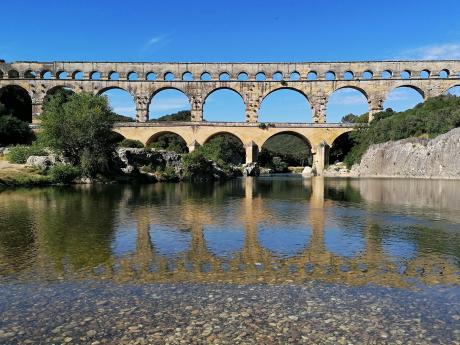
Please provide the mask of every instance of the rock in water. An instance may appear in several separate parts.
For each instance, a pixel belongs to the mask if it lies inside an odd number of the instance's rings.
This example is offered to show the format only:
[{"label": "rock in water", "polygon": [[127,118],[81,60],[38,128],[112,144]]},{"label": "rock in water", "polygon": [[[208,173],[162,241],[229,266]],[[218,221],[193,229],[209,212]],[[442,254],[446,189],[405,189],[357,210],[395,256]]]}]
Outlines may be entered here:
[{"label": "rock in water", "polygon": [[303,170],[301,174],[302,174],[303,177],[309,177],[314,176],[314,172],[312,168],[313,167],[306,166]]},{"label": "rock in water", "polygon": [[244,176],[258,176],[260,175],[260,171],[259,164],[256,162],[253,162],[245,164],[244,163],[242,171]]}]

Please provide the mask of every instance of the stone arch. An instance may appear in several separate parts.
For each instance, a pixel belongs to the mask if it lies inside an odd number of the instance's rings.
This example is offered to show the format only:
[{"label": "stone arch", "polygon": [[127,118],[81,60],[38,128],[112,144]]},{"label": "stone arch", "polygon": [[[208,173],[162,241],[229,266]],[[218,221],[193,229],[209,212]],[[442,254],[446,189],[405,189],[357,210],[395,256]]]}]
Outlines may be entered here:
[{"label": "stone arch", "polygon": [[404,89],[408,89],[413,90],[421,97],[421,102],[423,102],[426,98],[425,92],[419,87],[415,85],[407,84],[402,84],[394,87],[387,91],[384,96],[383,109],[390,108],[396,111],[403,111],[414,106],[419,103],[411,104],[415,102],[405,102],[409,105],[404,105],[401,107],[393,105],[394,106],[389,106],[388,102],[398,103],[405,103],[404,97],[396,96],[396,99],[391,99],[391,94],[396,92],[396,94],[399,92],[404,93]]},{"label": "stone arch", "polygon": [[[243,107],[240,121],[236,121],[239,122],[244,122],[245,120],[246,103],[244,98],[242,94],[237,90],[236,89],[231,87],[226,86],[224,87],[220,87],[213,89],[209,92],[206,95],[203,100],[203,118],[206,119],[205,112],[206,101],[207,101],[210,96],[220,91],[225,90],[230,91],[233,97],[233,95],[237,95],[241,102]],[[232,122],[223,120],[221,121],[228,122]]]},{"label": "stone arch", "polygon": [[178,138],[184,143],[185,147],[185,152],[188,152],[187,143],[186,139],[180,134],[176,132],[173,130],[163,130],[165,131],[160,131],[150,136],[146,142],[146,146],[149,146],[153,144],[160,138],[163,136],[168,135],[172,135]]},{"label": "stone arch", "polygon": [[[460,97],[460,82],[456,81],[458,82],[454,83],[445,89],[442,93],[443,94],[450,94],[454,95],[458,97]],[[450,92],[451,90],[455,92]]]},{"label": "stone arch", "polygon": [[19,72],[17,70],[13,69],[12,69],[8,71],[8,78],[11,79],[18,79],[19,77]]},{"label": "stone arch", "polygon": [[226,162],[234,164],[243,164],[246,160],[245,142],[242,138],[235,133],[223,130],[210,135],[203,141],[203,145],[208,144],[214,139],[221,137],[228,137],[232,139],[218,143],[225,145],[222,149],[223,154],[227,156]]},{"label": "stone arch", "polygon": [[181,98],[186,99],[186,104],[182,105],[178,105],[175,107],[171,105],[171,111],[166,111],[166,109],[160,109],[161,116],[165,115],[184,110],[191,111],[192,107],[191,100],[189,94],[183,89],[179,87],[167,86],[154,90],[151,94],[148,103],[148,107],[151,120],[155,116],[154,112],[158,109],[156,109],[151,106],[155,106],[154,102],[156,97],[160,94],[165,92],[165,91],[169,92],[173,91],[178,93],[173,97],[178,98],[179,93]]},{"label": "stone arch", "polygon": [[71,75],[71,79],[75,80],[79,80],[84,78],[84,73],[80,70],[76,70],[74,71],[73,71]]},{"label": "stone arch", "polygon": [[[312,165],[313,161],[312,150],[312,143],[306,136],[296,131],[290,130],[284,130],[270,135],[263,140],[259,146],[260,151],[258,159],[259,163],[266,166],[271,164],[271,161],[274,155],[279,156],[284,161],[289,164],[300,165],[298,166]],[[285,147],[281,148],[277,153],[272,146],[274,138],[279,138],[285,142],[289,142],[292,146],[293,150]],[[293,139],[289,137],[294,137]]]},{"label": "stone arch", "polygon": [[31,79],[35,79],[37,76],[36,72],[30,69],[29,69],[25,71],[23,76],[25,77],[23,78]]},{"label": "stone arch", "polygon": [[18,85],[11,84],[0,88],[0,101],[5,107],[6,112],[22,120],[23,121],[31,123],[32,121],[32,99],[29,92],[24,88]]},{"label": "stone arch", "polygon": [[75,92],[74,88],[72,85],[60,84],[61,85],[56,85],[46,90],[45,97],[48,96],[50,96],[54,94],[59,90],[65,89]]},{"label": "stone arch", "polygon": [[244,138],[241,138],[238,134],[227,131],[218,131],[220,132],[213,133],[208,136],[203,140],[203,144],[205,144],[207,143],[214,138],[219,136],[222,135],[229,135],[239,140],[244,147]]},{"label": "stone arch", "polygon": [[425,91],[419,87],[415,85],[407,84],[401,84],[403,85],[398,85],[388,90],[387,91],[385,95],[385,100],[386,100],[389,94],[396,89],[401,88],[409,88],[414,90],[418,92],[423,99],[427,98],[426,97]]},{"label": "stone arch", "polygon": [[[258,115],[259,121],[263,121],[264,114],[262,114],[263,110],[264,102],[266,102],[269,96],[270,96],[277,92],[282,91],[290,91],[294,92],[293,94],[297,94],[303,96],[306,103],[304,109],[299,103],[298,105],[302,107],[302,110],[305,109],[306,113],[305,114],[305,119],[302,118],[302,122],[311,122],[313,117],[312,108],[309,97],[302,89],[289,86],[278,86],[278,85],[273,88],[266,91],[261,98],[259,107],[258,111]],[[269,122],[297,122],[295,121],[274,121],[270,120]],[[278,114],[281,115],[283,114]]]},{"label": "stone arch", "polygon": [[118,121],[130,121],[136,117],[136,113],[135,94],[129,89],[125,89],[121,87],[117,86],[108,86],[98,90],[97,94],[106,97],[109,105],[112,109],[115,114],[120,115]]},{"label": "stone arch", "polygon": [[[333,122],[340,122],[340,118],[333,119],[338,115],[342,117],[351,113],[355,115],[361,115],[369,111],[370,104],[368,95],[366,91],[358,86],[350,85],[342,86],[335,89],[328,95],[326,106],[326,119],[330,122],[331,118]],[[356,94],[357,93],[362,96],[362,99]],[[341,114],[335,114],[341,111]]]},{"label": "stone arch", "polygon": [[346,155],[350,151],[353,146],[353,142],[349,134],[353,131],[351,129],[349,130],[337,135],[332,141],[330,145],[329,154],[329,160],[328,158],[329,163],[333,164],[337,161],[342,162]]},{"label": "stone arch", "polygon": [[98,89],[96,94],[99,95],[100,95],[105,92],[112,90],[116,90],[115,89],[124,91],[128,93],[133,97],[135,97],[136,96],[134,92],[130,89],[126,89],[122,87],[118,86],[109,86],[105,87]]}]

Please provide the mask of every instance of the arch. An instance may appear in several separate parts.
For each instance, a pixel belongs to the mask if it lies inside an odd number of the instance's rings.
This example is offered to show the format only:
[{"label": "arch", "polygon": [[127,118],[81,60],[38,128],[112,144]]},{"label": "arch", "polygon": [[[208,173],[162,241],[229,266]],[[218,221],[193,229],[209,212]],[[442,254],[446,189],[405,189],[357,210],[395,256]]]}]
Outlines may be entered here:
[{"label": "arch", "polygon": [[173,131],[161,131],[154,134],[147,140],[146,146],[153,148],[166,150],[169,151],[173,151],[179,153],[188,153],[188,147],[185,139],[179,134]]},{"label": "arch", "polygon": [[127,75],[127,79],[130,80],[138,80],[138,76],[137,72],[133,71],[130,71]]},{"label": "arch", "polygon": [[445,90],[444,94],[450,95],[458,97],[460,97],[460,83],[450,86],[447,90]]},{"label": "arch", "polygon": [[110,71],[112,72],[109,72],[108,76],[109,80],[119,80],[119,73],[115,71]]},{"label": "arch", "polygon": [[[234,89],[229,87],[222,87],[213,90],[206,95],[203,102],[203,118],[208,121],[239,122],[244,122],[245,120],[246,107],[244,99],[240,93]],[[210,98],[210,102],[208,102],[208,98]]]},{"label": "arch", "polygon": [[248,79],[248,73],[247,73],[243,71],[243,72],[238,73],[237,78],[237,80],[242,81],[247,81]]},{"label": "arch", "polygon": [[212,77],[210,73],[205,71],[201,74],[200,79],[202,81],[208,81],[212,80]]},{"label": "arch", "polygon": [[429,78],[431,74],[431,72],[429,70],[425,69],[421,71],[420,74],[420,78],[425,79]]},{"label": "arch", "polygon": [[276,81],[280,81],[283,80],[283,73],[279,71],[278,71],[274,73],[273,72],[272,79],[272,80]]},{"label": "arch", "polygon": [[84,73],[82,71],[78,70],[77,70],[72,73],[72,79],[76,80],[80,80],[84,78]]},{"label": "arch", "polygon": [[168,71],[169,72],[164,73],[164,78],[162,78],[166,81],[172,81],[176,78],[175,77],[173,73]]},{"label": "arch", "polygon": [[343,73],[343,79],[346,80],[353,80],[354,78],[354,73],[351,71],[347,71]]},{"label": "arch", "polygon": [[36,72],[32,70],[26,70],[24,73],[24,78],[31,79],[35,79],[37,76]]},{"label": "arch", "polygon": [[94,71],[90,72],[90,76],[89,74],[91,80],[100,80],[101,78],[101,73],[98,71]]},{"label": "arch", "polygon": [[369,70],[367,70],[362,73],[362,78],[368,80],[372,79],[373,77],[373,72]]},{"label": "arch", "polygon": [[67,79],[68,77],[68,73],[65,71],[58,71],[56,74],[56,78],[59,79],[64,80],[62,79]]},{"label": "arch", "polygon": [[16,70],[13,69],[8,71],[8,78],[11,79],[18,79],[19,77],[19,72]]},{"label": "arch", "polygon": [[265,81],[266,79],[266,74],[263,72],[258,72],[255,76],[256,81]]},{"label": "arch", "polygon": [[98,90],[98,94],[107,98],[108,103],[117,119],[117,121],[131,121],[136,118],[136,107],[133,95],[128,91],[120,87],[106,87]]},{"label": "arch", "polygon": [[8,85],[1,88],[0,91],[0,103],[4,105],[5,110],[5,114],[10,114],[13,116],[18,118],[23,121],[31,123],[32,121],[32,100],[30,96],[28,91],[22,87],[17,85]]},{"label": "arch", "polygon": [[155,91],[151,96],[149,104],[149,109],[150,119],[155,120],[166,115],[173,115],[184,111],[190,113],[191,109],[190,99],[184,91],[178,88],[172,87],[163,87]]},{"label": "arch", "polygon": [[52,79],[53,75],[52,75],[51,71],[47,70],[43,70],[40,75],[41,79]]},{"label": "arch", "polygon": [[316,71],[312,71],[308,72],[307,76],[307,80],[317,80],[317,77],[318,75]]},{"label": "arch", "polygon": [[146,75],[146,80],[151,81],[156,80],[156,76],[157,77],[155,73],[150,71],[151,72],[147,72]]},{"label": "arch", "polygon": [[411,72],[408,70],[404,70],[400,72],[400,78],[403,79],[410,79],[411,77]]},{"label": "arch", "polygon": [[325,74],[325,79],[328,80],[334,80],[336,79],[336,75],[334,71],[327,71]]},{"label": "arch", "polygon": [[330,147],[329,152],[329,163],[334,164],[337,162],[343,162],[346,156],[351,150],[354,145],[354,143],[350,135],[351,131],[340,134],[340,135],[335,138]]},{"label": "arch", "polygon": [[[307,95],[300,90],[292,87],[285,87],[278,87],[271,90],[266,94],[264,96],[261,101],[258,113],[259,122],[267,121],[268,122],[311,122],[312,116],[311,106]],[[277,120],[280,116],[284,116],[283,121]]]},{"label": "arch", "polygon": [[273,167],[273,157],[279,157],[281,161],[288,165],[303,166],[308,165],[312,166],[312,161],[311,144],[310,140],[303,135],[297,132],[288,130],[275,133],[267,138],[260,147],[260,153],[258,159],[259,165],[267,167]]},{"label": "arch", "polygon": [[226,72],[222,72],[221,74],[220,72],[219,79],[219,80],[224,81],[229,81],[231,79],[230,74]]},{"label": "arch", "polygon": [[369,111],[368,94],[362,89],[355,86],[346,86],[337,89],[328,97],[326,110],[328,122],[339,123],[343,117],[350,114],[357,115],[361,115]]},{"label": "arch", "polygon": [[393,72],[390,70],[384,70],[381,74],[381,78],[384,79],[391,79],[393,75]]},{"label": "arch", "polygon": [[448,69],[444,69],[440,71],[438,75],[438,77],[444,79],[444,78],[448,78],[450,74],[449,70]]},{"label": "arch", "polygon": [[300,76],[299,72],[295,71],[291,73],[290,76],[290,80],[292,81],[296,81],[300,80],[301,77]]},{"label": "arch", "polygon": [[74,90],[71,88],[67,86],[61,85],[57,85],[59,86],[55,86],[47,90],[43,101],[43,104],[45,104],[49,101],[50,97],[51,97],[58,93],[58,92],[62,92],[65,98],[67,98],[74,93]]},{"label": "arch", "polygon": [[226,131],[219,131],[221,132],[214,133],[209,136],[204,140],[203,145],[217,145],[217,148],[221,151],[220,155],[225,162],[235,164],[241,164],[245,162],[246,155],[243,140],[237,134]]},{"label": "arch", "polygon": [[403,111],[413,107],[419,103],[423,102],[425,96],[424,91],[417,87],[413,85],[400,85],[388,91],[385,98],[384,105],[384,109],[390,108],[396,111]]},{"label": "arch", "polygon": [[191,72],[187,71],[182,74],[182,80],[185,81],[193,81],[193,74]]}]

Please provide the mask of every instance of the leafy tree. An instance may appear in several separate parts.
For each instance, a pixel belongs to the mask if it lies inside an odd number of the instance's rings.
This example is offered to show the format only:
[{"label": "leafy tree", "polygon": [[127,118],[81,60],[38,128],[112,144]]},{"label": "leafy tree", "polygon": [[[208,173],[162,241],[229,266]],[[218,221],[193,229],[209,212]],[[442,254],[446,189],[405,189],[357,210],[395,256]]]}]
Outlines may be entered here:
[{"label": "leafy tree", "polygon": [[230,163],[235,165],[244,163],[245,157],[245,150],[240,140],[232,135],[225,134],[221,134],[216,136],[200,147],[198,149],[207,159],[212,160],[222,167],[227,167]]},{"label": "leafy tree", "polygon": [[111,131],[113,123],[109,106],[106,98],[87,93],[73,94],[69,97],[62,93],[57,93],[45,104],[43,113],[41,117],[42,134],[44,143],[50,147],[62,153],[74,165],[80,166],[84,175],[93,177],[98,173],[107,172],[110,159],[114,149]]},{"label": "leafy tree", "polygon": [[28,123],[21,120],[15,117],[7,115],[0,116],[0,146],[6,146],[16,144],[29,144],[34,137],[32,130],[30,128]]},{"label": "leafy tree", "polygon": [[178,153],[185,153],[189,150],[186,143],[179,135],[172,133],[166,133],[161,135],[153,142],[148,145],[151,148],[159,149],[168,151],[172,151]]}]

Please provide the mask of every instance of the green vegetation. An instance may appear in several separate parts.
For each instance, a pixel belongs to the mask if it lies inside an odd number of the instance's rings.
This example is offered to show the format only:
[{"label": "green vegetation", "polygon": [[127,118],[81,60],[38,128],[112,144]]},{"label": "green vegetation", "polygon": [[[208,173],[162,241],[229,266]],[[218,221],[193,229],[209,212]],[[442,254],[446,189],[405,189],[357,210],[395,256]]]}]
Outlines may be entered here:
[{"label": "green vegetation", "polygon": [[[446,132],[456,127],[460,127],[460,98],[452,95],[445,95],[431,98],[411,109],[401,112],[394,112],[392,109],[388,109],[375,115],[374,119],[368,128],[362,128],[350,134],[350,138],[354,144],[351,150],[346,156],[344,160],[348,167],[360,162],[362,156],[371,145],[390,141],[403,139],[411,137],[426,137],[431,138]],[[353,120],[356,122],[362,122],[367,113]]]},{"label": "green vegetation", "polygon": [[27,160],[30,156],[43,156],[48,154],[44,148],[39,144],[35,143],[29,146],[27,145],[18,145],[10,148],[8,155],[7,153],[7,158],[10,163],[19,164],[25,164]]},{"label": "green vegetation", "polygon": [[191,111],[189,110],[184,110],[171,114],[162,116],[157,119],[152,119],[149,121],[191,121]]},{"label": "green vegetation", "polygon": [[47,173],[53,183],[58,183],[67,184],[71,182],[82,175],[79,167],[73,166],[68,164],[64,164],[60,163],[55,165],[51,167]]},{"label": "green vegetation", "polygon": [[201,150],[198,149],[188,154],[184,155],[182,159],[184,164],[184,174],[191,180],[201,180],[206,179],[211,174],[212,170],[212,161],[209,160]]},{"label": "green vegetation", "polygon": [[105,97],[95,96],[88,93],[73,94],[69,96],[59,92],[48,100],[44,107],[44,111],[41,117],[42,135],[44,144],[67,158],[71,164],[80,167],[83,175],[91,177],[95,177],[98,173],[109,173],[109,163],[115,147],[112,137],[112,128],[113,120],[111,116],[111,112]]},{"label": "green vegetation", "polygon": [[[277,171],[284,171],[287,169],[280,169],[285,165],[280,163],[282,162],[291,166],[303,166],[312,164],[312,157],[310,145],[304,139],[289,133],[281,133],[270,138],[263,146],[259,155],[259,162],[262,166],[269,167]],[[273,158],[277,158],[275,163]]]},{"label": "green vegetation", "polygon": [[149,144],[148,147],[151,148],[163,150],[170,151],[178,153],[184,153],[188,152],[188,148],[186,143],[181,137],[176,134],[172,133],[165,133],[157,137],[155,141]]},{"label": "green vegetation", "polygon": [[143,148],[144,146],[144,145],[141,141],[137,140],[129,139],[124,139],[118,143],[119,148],[120,147],[129,148]]},{"label": "green vegetation", "polygon": [[5,146],[17,144],[27,144],[31,142],[34,137],[32,130],[30,128],[28,123],[21,120],[13,116],[2,114],[5,109],[0,103],[0,146]]},{"label": "green vegetation", "polygon": [[244,163],[245,159],[245,150],[240,140],[232,135],[223,133],[216,136],[212,138],[202,146],[196,149],[196,151],[201,152],[206,159],[211,160],[215,162],[220,166],[227,170],[230,164],[236,165]]}]

